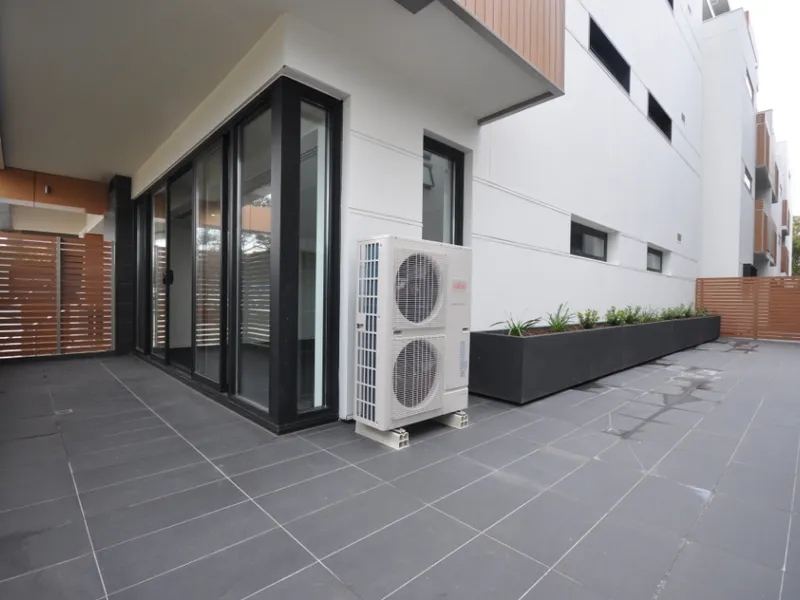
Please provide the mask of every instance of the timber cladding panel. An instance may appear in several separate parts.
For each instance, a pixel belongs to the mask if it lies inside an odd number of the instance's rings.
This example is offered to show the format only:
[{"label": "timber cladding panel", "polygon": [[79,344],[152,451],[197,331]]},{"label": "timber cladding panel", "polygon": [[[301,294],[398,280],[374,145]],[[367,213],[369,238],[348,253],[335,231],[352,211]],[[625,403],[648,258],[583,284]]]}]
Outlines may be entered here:
[{"label": "timber cladding panel", "polygon": [[532,64],[546,77],[560,89],[564,89],[565,35],[565,0],[455,0],[469,11],[522,57]]},{"label": "timber cladding panel", "polygon": [[0,358],[110,351],[113,345],[112,322],[112,289],[113,245],[98,236],[87,235],[84,239],[67,237],[0,232]]},{"label": "timber cladding panel", "polygon": [[800,277],[747,277],[743,278],[703,278],[697,280],[696,293],[696,305],[708,309],[711,314],[721,316],[721,335],[728,337],[800,341]]}]

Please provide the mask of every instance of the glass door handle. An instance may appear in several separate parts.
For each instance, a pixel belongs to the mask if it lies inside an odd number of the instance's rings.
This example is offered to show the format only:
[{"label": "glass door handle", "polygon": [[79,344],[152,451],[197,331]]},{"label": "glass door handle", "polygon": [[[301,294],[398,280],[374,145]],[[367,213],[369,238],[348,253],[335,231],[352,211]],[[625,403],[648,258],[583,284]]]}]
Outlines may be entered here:
[{"label": "glass door handle", "polygon": [[165,272],[162,278],[162,284],[165,285],[171,285],[174,281],[174,273],[171,269],[166,271]]}]

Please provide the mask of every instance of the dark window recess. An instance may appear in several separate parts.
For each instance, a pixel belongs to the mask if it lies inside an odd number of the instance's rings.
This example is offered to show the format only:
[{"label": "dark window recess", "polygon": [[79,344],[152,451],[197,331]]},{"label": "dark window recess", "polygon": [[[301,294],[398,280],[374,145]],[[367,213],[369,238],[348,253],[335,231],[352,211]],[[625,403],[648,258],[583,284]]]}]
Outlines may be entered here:
[{"label": "dark window recess", "polygon": [[648,94],[648,117],[671,141],[672,131],[672,121],[666,112],[655,99],[652,94]]},{"label": "dark window recess", "polygon": [[655,249],[648,247],[647,252],[647,270],[649,271],[661,273],[663,268],[663,252]]},{"label": "dark window recess", "polygon": [[674,0],[667,0],[668,3],[673,10],[674,8]]},{"label": "dark window recess", "polygon": [[602,63],[610,73],[622,86],[629,93],[630,91],[630,67],[608,38],[597,25],[594,20],[590,20],[590,30],[589,49]]},{"label": "dark window recess", "polygon": [[743,277],[756,277],[758,273],[757,268],[753,265],[748,263],[743,265]]},{"label": "dark window recess", "polygon": [[594,229],[576,222],[572,222],[571,227],[571,239],[570,250],[571,254],[588,258],[605,261],[607,260],[607,245],[608,233]]}]

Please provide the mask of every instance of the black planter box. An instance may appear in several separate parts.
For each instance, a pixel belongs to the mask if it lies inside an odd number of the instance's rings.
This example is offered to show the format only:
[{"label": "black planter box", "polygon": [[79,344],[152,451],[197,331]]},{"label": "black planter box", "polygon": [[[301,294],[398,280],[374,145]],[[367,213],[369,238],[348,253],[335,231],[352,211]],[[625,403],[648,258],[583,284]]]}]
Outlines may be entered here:
[{"label": "black planter box", "polygon": [[509,336],[504,332],[495,331],[473,332],[471,337],[469,392],[518,404],[524,404],[543,397],[673,353],[717,339],[720,334],[720,317],[699,317],[686,319],[521,337]]}]

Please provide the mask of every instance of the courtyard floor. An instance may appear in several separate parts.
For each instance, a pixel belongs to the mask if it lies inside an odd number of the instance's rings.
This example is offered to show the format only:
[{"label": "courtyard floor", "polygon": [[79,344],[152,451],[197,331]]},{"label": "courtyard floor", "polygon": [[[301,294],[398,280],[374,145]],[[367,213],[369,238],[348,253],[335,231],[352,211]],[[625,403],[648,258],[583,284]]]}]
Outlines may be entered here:
[{"label": "courtyard floor", "polygon": [[800,526],[797,476],[800,435],[800,345],[720,340],[522,407],[471,398],[470,427],[457,431],[433,424],[411,428],[412,447],[396,452],[354,435],[352,424],[339,423],[279,438],[227,410],[155,368],[133,357],[19,363],[0,366],[0,597],[4,600],[154,600],[379,600],[383,599],[534,600],[795,600],[800,598]]}]

